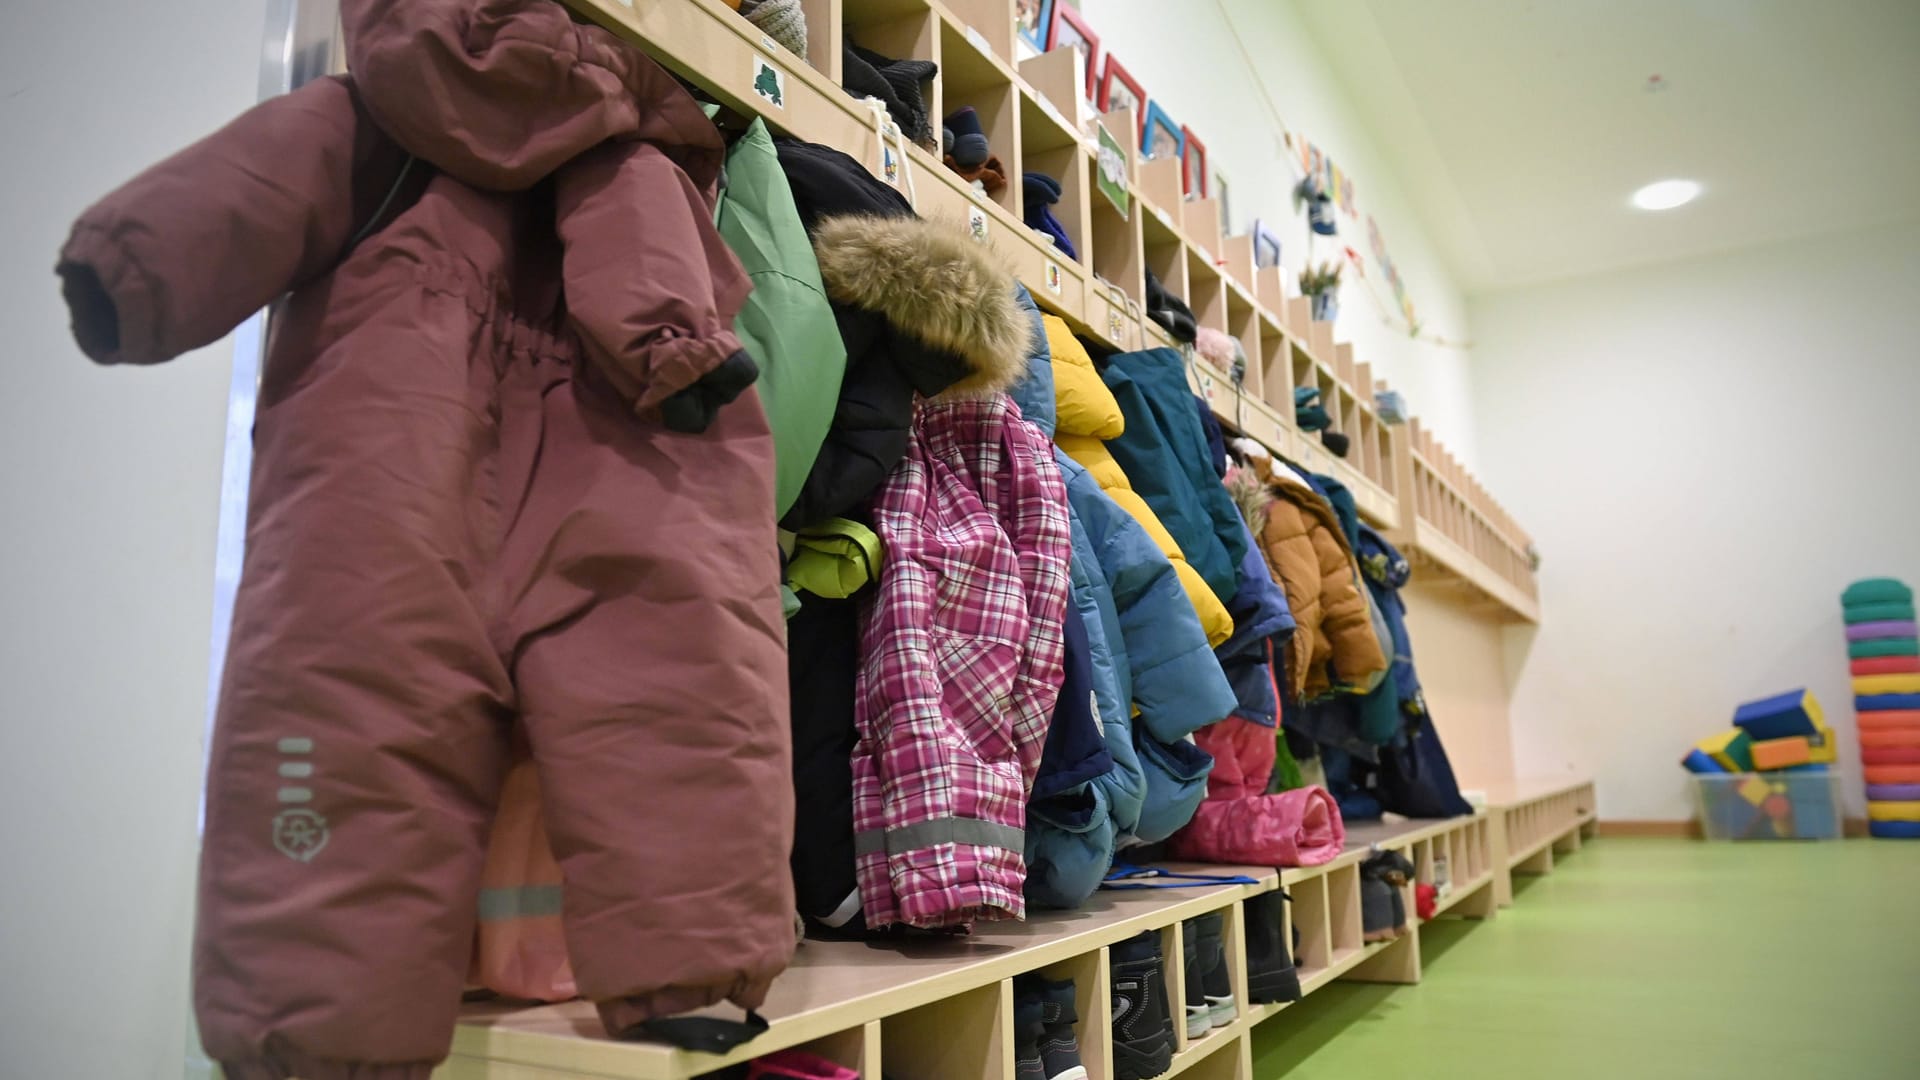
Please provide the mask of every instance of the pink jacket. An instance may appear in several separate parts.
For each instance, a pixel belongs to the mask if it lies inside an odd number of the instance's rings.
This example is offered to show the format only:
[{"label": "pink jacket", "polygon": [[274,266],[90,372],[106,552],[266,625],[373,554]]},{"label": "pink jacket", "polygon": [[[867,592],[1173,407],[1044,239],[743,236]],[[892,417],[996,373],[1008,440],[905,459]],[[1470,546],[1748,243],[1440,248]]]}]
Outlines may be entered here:
[{"label": "pink jacket", "polygon": [[964,925],[974,919],[1023,918],[1025,807],[1063,674],[1063,620],[1068,599],[1070,544],[1065,485],[1048,440],[1003,396],[987,400],[934,401],[917,415],[906,457],[877,491],[872,508],[875,528],[889,551],[876,596],[862,618],[863,665],[857,683],[853,801],[858,878],[865,920],[872,927],[896,923],[928,928]]},{"label": "pink jacket", "polygon": [[1344,825],[1336,802],[1324,788],[1314,786],[1273,794],[1266,793],[1275,763],[1277,730],[1235,716],[1195,732],[1196,742],[1215,759],[1206,797],[1191,822],[1169,841],[1169,853],[1176,858],[1218,863],[1284,867],[1315,866],[1331,861],[1344,850]]}]

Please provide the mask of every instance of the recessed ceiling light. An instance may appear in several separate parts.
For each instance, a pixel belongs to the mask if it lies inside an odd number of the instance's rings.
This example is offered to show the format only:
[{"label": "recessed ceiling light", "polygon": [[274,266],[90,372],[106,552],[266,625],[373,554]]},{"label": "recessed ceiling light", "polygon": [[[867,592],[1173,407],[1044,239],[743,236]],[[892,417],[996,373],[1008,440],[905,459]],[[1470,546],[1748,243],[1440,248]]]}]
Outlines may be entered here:
[{"label": "recessed ceiling light", "polygon": [[1702,187],[1695,181],[1680,179],[1671,179],[1648,184],[1635,192],[1631,199],[1633,205],[1641,209],[1658,211],[1676,208],[1690,202],[1700,194]]}]

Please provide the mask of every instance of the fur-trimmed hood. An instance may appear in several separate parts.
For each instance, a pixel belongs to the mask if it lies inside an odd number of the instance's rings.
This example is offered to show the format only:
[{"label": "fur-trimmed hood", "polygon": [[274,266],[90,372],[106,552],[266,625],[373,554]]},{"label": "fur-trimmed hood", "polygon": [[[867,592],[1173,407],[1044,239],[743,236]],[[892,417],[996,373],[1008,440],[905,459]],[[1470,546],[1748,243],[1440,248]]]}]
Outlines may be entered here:
[{"label": "fur-trimmed hood", "polygon": [[949,394],[968,395],[1004,392],[1024,376],[1033,335],[1030,322],[1014,300],[1014,280],[983,248],[954,226],[913,218],[851,215],[823,219],[812,234],[825,292],[836,302],[881,314],[895,328],[962,361],[970,373],[947,389]]}]

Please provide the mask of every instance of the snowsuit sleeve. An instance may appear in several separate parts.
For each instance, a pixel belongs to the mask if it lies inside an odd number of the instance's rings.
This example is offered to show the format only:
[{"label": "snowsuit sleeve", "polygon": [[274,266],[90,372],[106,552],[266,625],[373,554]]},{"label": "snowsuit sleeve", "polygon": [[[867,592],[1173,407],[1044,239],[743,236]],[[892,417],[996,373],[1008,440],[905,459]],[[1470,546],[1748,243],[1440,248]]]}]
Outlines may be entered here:
[{"label": "snowsuit sleeve", "polygon": [[217,340],[278,296],[332,268],[357,230],[373,219],[402,170],[406,155],[374,127],[348,83],[329,77],[256,106],[220,130],[152,167],[96,204],[78,219],[57,263],[76,341],[99,364],[156,364]]},{"label": "snowsuit sleeve", "polygon": [[1311,532],[1322,575],[1323,633],[1332,650],[1332,664],[1340,681],[1352,686],[1363,686],[1375,681],[1388,667],[1375,632],[1368,599],[1362,591],[1346,548],[1328,528],[1316,528]]},{"label": "snowsuit sleeve", "polygon": [[1140,709],[1139,720],[1158,741],[1171,742],[1228,715],[1234,706],[1234,696],[1174,568],[1144,528],[1109,499],[1110,520],[1094,532],[1106,538],[1098,557],[1114,598],[1132,674],[1133,701]]}]

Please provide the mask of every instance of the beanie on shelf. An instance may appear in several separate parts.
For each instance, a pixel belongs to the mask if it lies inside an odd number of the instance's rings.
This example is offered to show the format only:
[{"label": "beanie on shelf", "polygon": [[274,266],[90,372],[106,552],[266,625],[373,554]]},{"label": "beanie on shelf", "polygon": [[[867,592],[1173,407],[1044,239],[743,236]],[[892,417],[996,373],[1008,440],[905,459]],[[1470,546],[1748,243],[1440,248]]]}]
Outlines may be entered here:
[{"label": "beanie on shelf", "polygon": [[945,117],[943,143],[947,155],[951,156],[958,169],[975,169],[985,164],[991,153],[988,141],[975,108],[967,105]]},{"label": "beanie on shelf", "polygon": [[738,7],[739,13],[761,30],[795,55],[804,59],[807,55],[807,28],[800,0],[741,0]]},{"label": "beanie on shelf", "polygon": [[1325,448],[1337,458],[1346,459],[1350,446],[1350,439],[1346,434],[1328,429],[1321,432],[1321,440]]},{"label": "beanie on shelf", "polygon": [[1321,402],[1321,392],[1315,387],[1300,387],[1295,389],[1294,396],[1296,411],[1296,425],[1305,431],[1314,432],[1323,431],[1331,426],[1331,419]]}]

